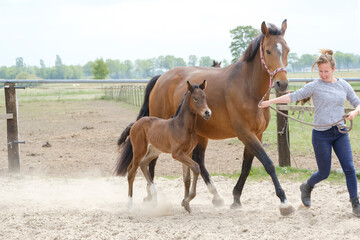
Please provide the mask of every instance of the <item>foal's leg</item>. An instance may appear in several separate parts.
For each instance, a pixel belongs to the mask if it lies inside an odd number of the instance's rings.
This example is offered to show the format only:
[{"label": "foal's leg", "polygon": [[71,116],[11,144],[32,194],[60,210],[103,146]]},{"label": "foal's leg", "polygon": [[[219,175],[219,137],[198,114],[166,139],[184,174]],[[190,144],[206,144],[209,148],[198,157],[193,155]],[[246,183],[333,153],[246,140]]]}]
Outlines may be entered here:
[{"label": "foal's leg", "polygon": [[[285,193],[280,184],[275,171],[275,167],[273,163],[266,153],[259,139],[254,134],[247,132],[242,132],[242,135],[240,135],[245,147],[257,157],[263,165],[266,171],[271,177],[275,187],[276,194],[279,198],[281,202],[280,211],[282,215],[288,215],[294,212],[295,210],[292,205],[288,203]],[[259,138],[261,139],[261,135]]]},{"label": "foal's leg", "polygon": [[231,209],[233,209],[237,208],[241,206],[240,199],[244,185],[248,176],[250,172],[253,161],[254,155],[245,147],[243,155],[243,161],[241,174],[233,190],[233,194],[234,200],[233,204],[231,205]]},{"label": "foal's leg", "polygon": [[184,199],[189,196],[189,191],[191,183],[190,169],[187,165],[183,164],[182,163],[183,175],[183,179],[185,191],[184,194]]},{"label": "foal's leg", "polygon": [[133,158],[131,163],[128,168],[127,179],[128,177],[128,188],[129,186],[128,193],[128,207],[129,211],[133,211],[133,202],[132,198],[133,194],[133,183],[135,179],[136,173],[141,161],[147,152],[147,141],[143,139],[138,140],[139,138],[140,137],[135,135],[131,140],[133,148]]},{"label": "foal's leg", "polygon": [[205,151],[208,143],[208,139],[207,138],[199,137],[199,140],[197,145],[193,151],[192,158],[193,160],[199,164],[201,175],[208,189],[208,190],[213,196],[212,202],[214,206],[222,206],[224,203],[224,201],[220,195],[219,195],[214,183],[213,182],[210,175],[205,167],[204,158],[205,160]]},{"label": "foal's leg", "polygon": [[148,149],[147,155],[145,157],[141,162],[140,165],[142,171],[147,181],[147,197],[144,198],[144,201],[149,201],[153,200],[156,201],[157,199],[157,192],[155,186],[153,182],[153,179],[150,174],[148,168],[149,163],[154,159],[158,157],[160,153],[160,151],[159,151],[151,145],[150,145]]},{"label": "foal's leg", "polygon": [[138,166],[139,167],[140,162],[143,157],[144,153],[143,155],[138,154],[134,154],[132,162],[128,169],[128,175],[127,173],[128,183],[128,210],[131,212],[133,209],[133,199],[132,201],[133,193],[133,182],[134,182]]},{"label": "foal's leg", "polygon": [[192,170],[193,174],[193,180],[192,182],[190,191],[187,197],[183,199],[182,204],[182,205],[190,214],[191,210],[189,204],[189,203],[196,195],[196,190],[197,180],[200,172],[200,168],[199,165],[183,152],[181,151],[178,152],[174,153],[173,152],[172,157],[175,159],[181,162],[187,166]]}]

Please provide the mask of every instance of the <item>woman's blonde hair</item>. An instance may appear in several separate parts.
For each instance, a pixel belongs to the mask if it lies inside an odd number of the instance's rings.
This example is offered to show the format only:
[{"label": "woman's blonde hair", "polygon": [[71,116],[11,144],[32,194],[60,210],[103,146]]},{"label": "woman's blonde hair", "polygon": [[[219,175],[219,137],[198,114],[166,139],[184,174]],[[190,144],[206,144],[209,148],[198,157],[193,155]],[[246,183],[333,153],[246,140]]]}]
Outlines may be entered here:
[{"label": "woman's blonde hair", "polygon": [[318,66],[321,64],[326,63],[330,63],[331,68],[334,69],[336,64],[335,58],[333,56],[333,51],[329,49],[320,49],[320,53],[321,55],[319,57],[312,66],[312,70],[313,70],[315,65]]}]

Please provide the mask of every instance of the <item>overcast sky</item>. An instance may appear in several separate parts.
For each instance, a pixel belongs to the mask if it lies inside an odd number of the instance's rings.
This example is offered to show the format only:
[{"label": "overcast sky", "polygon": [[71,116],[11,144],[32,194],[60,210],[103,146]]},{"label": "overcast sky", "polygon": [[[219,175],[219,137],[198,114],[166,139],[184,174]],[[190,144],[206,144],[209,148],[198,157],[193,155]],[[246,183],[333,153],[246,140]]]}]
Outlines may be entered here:
[{"label": "overcast sky", "polygon": [[84,64],[97,58],[126,60],[145,59],[166,55],[181,57],[187,62],[189,55],[208,56],[217,60],[232,59],[229,47],[231,42],[230,30],[240,25],[249,25],[259,29],[263,21],[274,24],[280,27],[283,20],[287,18],[288,26],[285,38],[292,52],[300,55],[305,53],[316,54],[320,48],[327,48],[348,53],[360,54],[360,0],[301,0],[155,0],[0,0],[0,66],[14,66],[16,57],[22,57],[27,65],[38,65],[41,58],[47,66],[54,66],[56,55],[60,56],[65,65]]}]

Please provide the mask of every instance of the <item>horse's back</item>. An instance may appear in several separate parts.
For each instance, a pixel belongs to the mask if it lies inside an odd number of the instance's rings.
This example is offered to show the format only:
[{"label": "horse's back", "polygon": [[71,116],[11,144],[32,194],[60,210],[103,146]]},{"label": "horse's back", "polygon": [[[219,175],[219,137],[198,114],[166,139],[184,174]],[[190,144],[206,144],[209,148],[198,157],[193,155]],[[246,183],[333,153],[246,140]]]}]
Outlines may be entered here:
[{"label": "horse's back", "polygon": [[204,92],[208,92],[211,87],[213,81],[221,81],[217,76],[223,69],[218,68],[202,67],[176,67],[163,74],[157,81],[150,95],[149,105],[150,111],[150,116],[154,116],[165,119],[169,118],[175,114],[176,110],[181,99],[183,95],[187,90],[187,86],[186,82],[188,81],[193,84],[197,84],[200,85],[205,79],[207,82],[207,86]]}]

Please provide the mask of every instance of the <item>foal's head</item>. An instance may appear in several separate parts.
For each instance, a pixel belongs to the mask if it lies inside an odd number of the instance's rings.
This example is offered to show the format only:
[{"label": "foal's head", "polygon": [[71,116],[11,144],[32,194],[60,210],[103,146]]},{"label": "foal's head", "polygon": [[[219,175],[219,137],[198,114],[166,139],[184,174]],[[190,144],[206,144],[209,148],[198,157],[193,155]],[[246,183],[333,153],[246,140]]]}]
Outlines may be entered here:
[{"label": "foal's head", "polygon": [[206,97],[203,91],[203,90],[206,86],[206,80],[204,80],[202,84],[198,85],[195,84],[191,85],[189,81],[187,81],[189,93],[190,93],[190,107],[192,111],[193,112],[202,116],[205,120],[209,120],[211,116],[211,111],[208,106],[207,104]]}]

